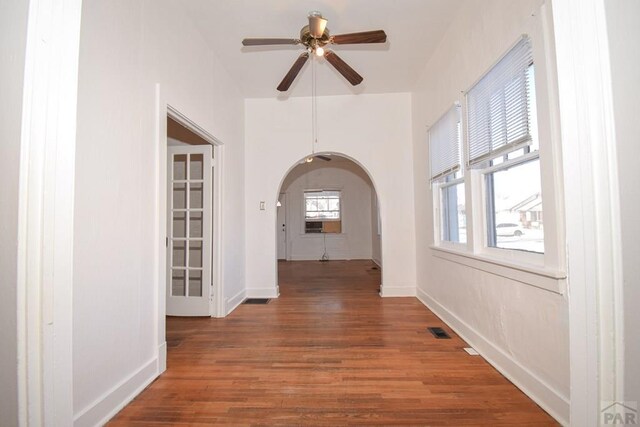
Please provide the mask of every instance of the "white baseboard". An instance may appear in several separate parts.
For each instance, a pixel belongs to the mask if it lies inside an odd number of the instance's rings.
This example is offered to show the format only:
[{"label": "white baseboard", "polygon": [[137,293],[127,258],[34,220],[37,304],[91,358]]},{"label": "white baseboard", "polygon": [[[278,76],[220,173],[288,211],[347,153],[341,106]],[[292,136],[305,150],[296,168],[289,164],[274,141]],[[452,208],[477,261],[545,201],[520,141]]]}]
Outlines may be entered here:
[{"label": "white baseboard", "polygon": [[264,288],[246,288],[246,298],[278,298],[279,294],[279,290],[277,286],[276,287]]},{"label": "white baseboard", "polygon": [[416,286],[400,286],[382,285],[380,295],[382,297],[416,297]]},{"label": "white baseboard", "polygon": [[382,268],[382,264],[381,260],[375,259],[376,258],[371,258],[371,262],[372,260],[380,269]]},{"label": "white baseboard", "polygon": [[74,427],[91,427],[104,425],[145,388],[158,376],[158,358],[153,358],[135,372],[115,386],[101,397],[77,414],[74,418]]},{"label": "white baseboard", "polygon": [[234,296],[233,297],[228,299],[225,303],[225,316],[229,314],[234,310],[245,300],[246,296],[246,290],[243,289]]},{"label": "white baseboard", "polygon": [[570,410],[569,399],[537,376],[526,367],[520,364],[474,329],[427,294],[418,287],[417,294],[418,299],[449,326],[465,341],[478,351],[483,358],[553,417],[563,425],[569,425],[569,416]]},{"label": "white baseboard", "polygon": [[[330,261],[339,261],[362,260],[366,260],[371,259],[371,255],[361,254],[328,254]],[[288,258],[289,261],[319,261],[322,255],[314,254],[302,254],[300,255],[293,255]]]}]

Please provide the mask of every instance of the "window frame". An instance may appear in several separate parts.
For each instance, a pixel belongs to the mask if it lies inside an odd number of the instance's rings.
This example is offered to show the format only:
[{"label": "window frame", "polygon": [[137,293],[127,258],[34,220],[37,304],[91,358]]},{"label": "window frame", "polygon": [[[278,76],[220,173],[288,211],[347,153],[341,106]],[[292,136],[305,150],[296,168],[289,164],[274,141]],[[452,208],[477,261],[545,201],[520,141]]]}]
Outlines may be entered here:
[{"label": "window frame", "polygon": [[[489,215],[488,206],[492,191],[487,186],[487,177],[494,173],[503,171],[535,161],[540,159],[539,149],[505,161],[497,165],[492,165],[480,170],[482,186],[482,194],[480,210],[482,212],[481,219],[483,235],[483,242],[482,253],[500,258],[519,261],[533,264],[544,265],[544,253],[529,251],[518,249],[502,248],[495,246],[491,246],[489,235],[492,226],[495,219]],[[546,246],[547,234],[543,229],[544,235],[545,252],[546,252]],[[542,178],[542,164],[540,161],[540,173]],[[544,199],[541,195],[543,207],[544,213]]]},{"label": "window frame", "polygon": [[[558,113],[557,78],[553,71],[555,67],[554,58],[545,56],[545,50],[552,49],[545,41],[545,37],[553,38],[548,28],[543,26],[542,20],[535,20],[525,26],[531,41],[533,63],[535,68],[533,75],[535,102],[531,102],[531,113],[536,115],[538,150],[510,160],[506,163],[490,167],[481,165],[469,166],[467,160],[469,156],[467,102],[462,102],[462,157],[465,191],[465,203],[467,235],[467,245],[441,240],[441,183],[431,184],[434,218],[433,248],[435,256],[447,259],[517,280],[522,280],[523,274],[539,278],[531,281],[532,285],[561,294],[565,290],[566,264],[564,229],[562,159]],[[486,174],[520,163],[531,161],[539,158],[541,183],[541,194],[544,216],[544,254],[505,248],[496,248],[488,246]],[[496,60],[479,78],[483,77],[516,44],[510,44],[496,56]],[[524,143],[518,149],[530,144]]]},{"label": "window frame", "polygon": [[[459,100],[455,100],[446,110],[434,123],[436,124],[441,120],[450,114],[451,110],[455,109],[458,116],[458,138],[457,142],[458,146],[458,164],[443,173],[433,174],[431,159],[429,162],[429,179],[433,192],[434,214],[434,233],[436,245],[454,248],[465,248],[469,240],[468,229],[465,229],[465,241],[461,242],[443,238],[443,232],[444,228],[443,219],[444,211],[442,205],[443,199],[442,195],[444,190],[450,187],[456,186],[460,184],[464,184],[465,198],[465,224],[468,225],[466,194],[465,174],[465,161],[464,132],[465,134],[463,105]],[[432,148],[430,131],[428,137],[428,142],[430,153]],[[461,175],[456,177],[457,174]]]},{"label": "window frame", "polygon": [[[434,193],[434,199],[435,215],[436,221],[434,221],[435,225],[435,238],[438,245],[462,249],[466,247],[469,241],[468,230],[468,226],[465,230],[465,241],[463,242],[450,240],[443,238],[444,231],[443,216],[445,212],[443,208],[443,191],[447,189],[458,185],[463,184],[465,193],[465,223],[468,225],[468,220],[466,193],[467,187],[465,183],[465,177],[464,175],[460,177],[451,179],[448,181],[440,181],[433,184]],[[448,177],[443,177],[441,178],[445,179]]]},{"label": "window frame", "polygon": [[[302,206],[301,235],[307,237],[341,235],[345,234],[344,227],[345,225],[343,211],[343,188],[323,188],[321,189],[304,189],[302,192]],[[317,193],[319,192],[337,192],[339,195],[339,218],[327,218],[315,219],[313,218],[307,219],[306,200],[307,200],[306,193]],[[340,232],[307,232],[306,222],[316,222],[320,223],[327,222],[340,222]]]}]

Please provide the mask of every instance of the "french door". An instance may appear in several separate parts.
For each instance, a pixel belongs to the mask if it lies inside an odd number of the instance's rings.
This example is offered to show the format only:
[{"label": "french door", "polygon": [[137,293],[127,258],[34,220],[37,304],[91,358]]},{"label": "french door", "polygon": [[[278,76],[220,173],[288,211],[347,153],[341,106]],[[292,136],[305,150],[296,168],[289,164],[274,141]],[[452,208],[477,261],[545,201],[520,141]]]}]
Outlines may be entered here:
[{"label": "french door", "polygon": [[168,146],[168,196],[167,200],[168,212],[167,297],[166,314],[176,316],[210,316],[212,301],[212,202],[213,198],[212,171],[213,148],[209,145],[196,145],[192,146]]}]

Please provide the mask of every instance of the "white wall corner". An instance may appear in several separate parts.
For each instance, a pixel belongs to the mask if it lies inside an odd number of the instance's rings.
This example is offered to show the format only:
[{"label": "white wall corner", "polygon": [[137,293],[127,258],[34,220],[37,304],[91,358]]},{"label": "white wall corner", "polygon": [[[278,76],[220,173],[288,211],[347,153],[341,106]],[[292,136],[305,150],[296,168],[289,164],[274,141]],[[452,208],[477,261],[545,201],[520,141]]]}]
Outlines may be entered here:
[{"label": "white wall corner", "polygon": [[563,425],[569,425],[569,415],[570,411],[569,398],[548,384],[497,346],[434,299],[429,296],[424,290],[417,288],[417,297],[424,305],[441,319],[459,335],[462,339],[479,352],[483,358],[554,418]]},{"label": "white wall corner", "polygon": [[380,297],[416,297],[416,287],[412,285],[382,285],[380,291]]},{"label": "white wall corner", "polygon": [[167,365],[167,344],[165,340],[158,348],[158,375],[161,374],[166,371]]},{"label": "white wall corner", "polygon": [[225,316],[229,314],[237,308],[246,298],[246,290],[243,289],[234,296],[226,299],[225,304]]},{"label": "white wall corner", "polygon": [[159,374],[158,370],[159,362],[157,358],[153,358],[138,370],[120,382],[87,407],[74,416],[74,427],[91,427],[105,424],[150,384]]},{"label": "white wall corner", "polygon": [[276,287],[252,287],[246,289],[246,298],[279,298],[279,289],[276,285]]}]

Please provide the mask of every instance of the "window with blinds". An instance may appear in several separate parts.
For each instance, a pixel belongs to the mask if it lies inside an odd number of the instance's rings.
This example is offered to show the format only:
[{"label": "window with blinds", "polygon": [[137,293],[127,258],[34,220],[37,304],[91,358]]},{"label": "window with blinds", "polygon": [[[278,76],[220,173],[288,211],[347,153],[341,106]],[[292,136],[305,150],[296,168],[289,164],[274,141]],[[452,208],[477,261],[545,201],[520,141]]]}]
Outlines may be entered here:
[{"label": "window with blinds", "polygon": [[429,148],[431,181],[435,181],[460,169],[461,160],[460,153],[460,126],[461,114],[459,105],[455,105],[450,109],[429,129]]},{"label": "window with blinds", "polygon": [[468,166],[478,165],[490,159],[525,146],[531,143],[530,116],[530,81],[532,74],[528,71],[533,65],[531,42],[529,36],[524,37],[483,77],[467,92],[466,99],[467,104],[468,156]]}]

